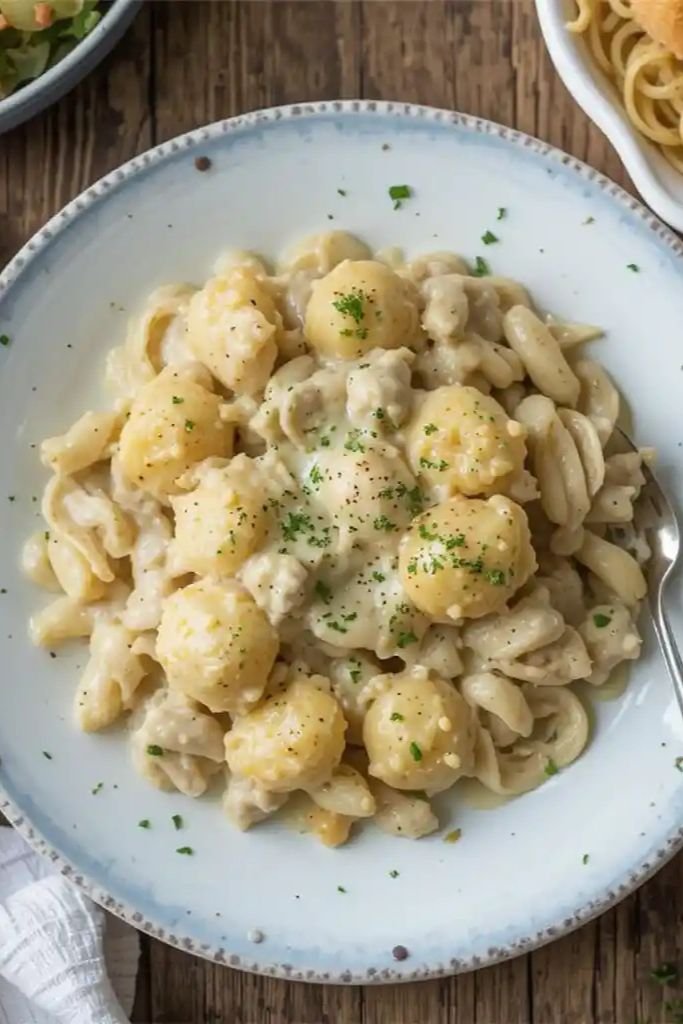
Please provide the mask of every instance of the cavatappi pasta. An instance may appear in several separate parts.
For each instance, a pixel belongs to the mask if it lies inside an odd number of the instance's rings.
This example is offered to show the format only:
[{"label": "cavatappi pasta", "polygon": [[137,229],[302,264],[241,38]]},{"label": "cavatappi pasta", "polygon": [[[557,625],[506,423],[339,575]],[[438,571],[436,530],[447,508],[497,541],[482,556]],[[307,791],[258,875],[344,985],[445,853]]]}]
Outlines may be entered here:
[{"label": "cavatappi pasta", "polygon": [[[631,526],[645,454],[615,452],[608,447],[619,409],[618,393],[604,370],[579,351],[596,329],[539,315],[523,287],[504,278],[471,276],[464,261],[446,252],[385,264],[352,236],[335,231],[308,239],[273,273],[256,257],[241,252],[223,260],[203,288],[174,287],[157,290],[107,363],[114,411],[86,413],[62,435],[43,442],[42,461],[52,474],[42,499],[46,530],[27,539],[22,562],[31,580],[57,595],[30,621],[33,641],[47,647],[89,636],[90,656],[75,697],[75,718],[81,729],[94,732],[127,718],[135,766],[153,785],[198,797],[214,779],[225,780],[224,811],[239,828],[246,829],[290,803],[322,841],[333,846],[346,840],[354,823],[369,818],[389,834],[416,839],[440,827],[428,798],[472,776],[498,794],[519,795],[577,759],[589,739],[588,717],[572,684],[581,679],[599,687],[618,663],[639,656],[638,605],[646,590],[640,563],[648,552]],[[637,557],[615,540],[631,537]]]},{"label": "cavatappi pasta", "polygon": [[[680,29],[673,35],[666,25],[666,16],[659,17],[655,9],[670,7],[672,27],[680,26],[680,5],[674,0],[669,3],[658,3],[653,0],[575,0],[576,15],[567,25],[570,32],[583,35],[596,65],[608,76],[618,91],[629,119],[638,132],[657,146],[669,163],[683,172],[683,66],[683,52],[675,53],[676,39],[680,48]],[[649,21],[653,22],[652,31],[661,36],[661,42],[646,31]],[[664,30],[660,33],[655,30],[660,27]]]}]

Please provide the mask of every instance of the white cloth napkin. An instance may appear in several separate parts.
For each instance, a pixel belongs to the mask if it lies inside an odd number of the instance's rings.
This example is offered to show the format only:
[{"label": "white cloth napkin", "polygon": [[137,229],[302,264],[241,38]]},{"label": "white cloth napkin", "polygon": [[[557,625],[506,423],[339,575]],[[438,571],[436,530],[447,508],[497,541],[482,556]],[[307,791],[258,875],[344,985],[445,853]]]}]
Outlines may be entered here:
[{"label": "white cloth napkin", "polygon": [[46,860],[33,853],[19,835],[9,828],[0,828],[0,1024],[126,1024],[132,1011],[139,960],[139,937],[135,930],[118,919],[106,914],[65,878]]}]

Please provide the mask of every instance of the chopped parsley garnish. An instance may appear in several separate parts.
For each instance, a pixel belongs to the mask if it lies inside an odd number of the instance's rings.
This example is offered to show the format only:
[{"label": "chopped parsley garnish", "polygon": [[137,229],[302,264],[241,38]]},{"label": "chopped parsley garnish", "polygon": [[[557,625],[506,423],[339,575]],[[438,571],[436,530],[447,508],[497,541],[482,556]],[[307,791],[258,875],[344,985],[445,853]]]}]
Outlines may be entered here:
[{"label": "chopped parsley garnish", "polygon": [[188,846],[184,846],[176,849],[176,853],[189,856],[194,854],[193,848]]},{"label": "chopped parsley garnish", "polygon": [[453,844],[459,841],[462,835],[462,830],[458,828],[448,832],[444,838],[445,842]]},{"label": "chopped parsley garnish", "polygon": [[382,421],[385,417],[385,412],[383,408],[379,407],[374,411],[373,416],[377,419]]},{"label": "chopped parsley garnish", "polygon": [[151,744],[147,746],[147,755],[157,757],[163,756],[164,752],[163,748],[160,746],[155,744]]},{"label": "chopped parsley garnish", "polygon": [[175,405],[179,405],[184,403],[184,398],[175,395],[173,396],[172,397],[172,404]]},{"label": "chopped parsley garnish", "polygon": [[635,263],[631,263],[627,265],[627,269],[631,270],[632,272],[637,273],[640,271],[640,267],[636,264]]},{"label": "chopped parsley garnish", "polygon": [[322,549],[328,547],[331,543],[331,532],[330,527],[322,527],[322,536],[311,534],[308,538],[308,544],[317,548]]},{"label": "chopped parsley garnish", "polygon": [[328,621],[327,624],[329,628],[337,632],[344,634],[348,632],[345,626],[342,626],[339,622],[335,621]]},{"label": "chopped parsley garnish", "polygon": [[96,795],[103,789],[104,783],[100,782],[95,785],[91,791],[92,795]]},{"label": "chopped parsley garnish", "polygon": [[424,426],[423,430],[424,434],[428,436],[436,432],[438,428],[434,423],[429,423]]},{"label": "chopped parsley garnish", "polygon": [[505,217],[507,213],[507,209],[504,207],[499,207],[497,213],[497,218],[496,216],[497,221],[501,221]]},{"label": "chopped parsley garnish", "polygon": [[393,712],[390,717],[391,722],[392,721],[404,721],[404,717],[401,713],[397,712]]},{"label": "chopped parsley garnish", "polygon": [[196,425],[194,421],[187,419],[186,418],[184,426],[185,431],[189,433],[193,431]]},{"label": "chopped parsley garnish", "polygon": [[675,767],[678,771],[683,773],[683,756],[680,756],[675,759],[674,764]]},{"label": "chopped parsley garnish", "polygon": [[544,770],[545,774],[549,777],[554,775],[558,773],[559,771],[558,767],[552,758],[549,758],[547,762]]},{"label": "chopped parsley garnish", "polygon": [[611,618],[601,613],[597,613],[593,615],[593,622],[597,628],[604,628],[612,622]]},{"label": "chopped parsley garnish", "polygon": [[374,571],[372,574],[372,578],[377,582],[381,583],[386,580],[386,576],[380,572]]},{"label": "chopped parsley garnish", "polygon": [[596,219],[592,216],[588,216],[582,223],[584,225],[589,225],[594,223]]},{"label": "chopped parsley garnish", "polygon": [[313,526],[310,517],[307,513],[296,513],[288,512],[285,521],[281,523],[281,530],[285,539],[289,541],[294,541],[301,532],[313,530]]},{"label": "chopped parsley garnish", "polygon": [[506,581],[505,571],[498,569],[491,569],[486,574],[488,580],[492,585],[499,586],[504,585]]},{"label": "chopped parsley garnish", "polygon": [[395,523],[388,519],[387,515],[382,515],[375,518],[373,522],[374,529],[383,532],[390,532],[394,531],[398,528]]},{"label": "chopped parsley garnish", "polygon": [[389,197],[394,201],[394,209],[398,209],[402,204],[402,200],[410,198],[413,193],[409,185],[394,185],[389,187]]},{"label": "chopped parsley garnish", "polygon": [[424,499],[419,486],[415,486],[415,487],[405,492],[408,508],[410,512],[413,516],[422,512],[424,504]]},{"label": "chopped parsley garnish", "polygon": [[350,665],[354,665],[358,667],[353,668],[349,668],[349,673],[352,683],[357,684],[360,679],[362,674],[359,662],[355,659],[350,659]]},{"label": "chopped parsley garnish", "polygon": [[651,978],[663,986],[673,985],[678,981],[679,975],[679,970],[674,964],[667,962],[654,969],[650,972]]},{"label": "chopped parsley garnish", "polygon": [[312,468],[309,474],[309,478],[312,484],[319,485],[323,480],[323,475],[320,469],[316,463]]},{"label": "chopped parsley garnish", "polygon": [[475,257],[475,266],[472,272],[472,276],[478,277],[487,276],[491,273],[489,265],[485,259],[479,256]]},{"label": "chopped parsley garnish", "polygon": [[399,877],[399,871],[395,869],[393,869],[389,872],[389,876],[393,879]]},{"label": "chopped parsley garnish", "polygon": [[409,748],[411,756],[415,762],[419,762],[423,759],[423,755],[420,747],[415,741],[411,741]]},{"label": "chopped parsley garnish", "polygon": [[472,573],[477,574],[481,573],[483,570],[483,561],[480,557],[473,560],[451,556],[451,563],[454,568],[462,568],[469,569]]},{"label": "chopped parsley garnish", "polygon": [[151,823],[149,819],[143,819],[138,822],[138,827],[144,829],[148,829],[151,827]]},{"label": "chopped parsley garnish", "polygon": [[0,345],[7,348],[10,344],[10,339],[8,335],[4,333],[0,335]]},{"label": "chopped parsley garnish", "polygon": [[439,462],[435,462],[424,457],[420,457],[419,461],[421,468],[434,469],[442,472],[447,469],[449,464],[444,460],[439,460]]},{"label": "chopped parsley garnish", "polygon": [[447,550],[451,550],[456,547],[462,547],[465,542],[465,538],[464,534],[460,534],[456,535],[452,535],[446,538],[445,542],[445,546]]},{"label": "chopped parsley garnish", "polygon": [[43,750],[45,751],[42,751],[42,755],[48,760],[52,760],[53,758],[52,754],[47,751]]},{"label": "chopped parsley garnish", "polygon": [[346,888],[340,885],[337,886],[337,891],[341,893],[346,894],[347,892]]},{"label": "chopped parsley garnish", "polygon": [[584,865],[588,864],[589,860],[589,854],[585,853],[582,858],[582,864]]},{"label": "chopped parsley garnish", "polygon": [[482,237],[482,242],[487,245],[493,244],[499,242],[499,238],[489,230],[487,230]]},{"label": "chopped parsley garnish", "polygon": [[430,532],[427,526],[423,523],[421,523],[418,529],[419,535],[421,539],[428,540],[438,540],[438,534]]},{"label": "chopped parsley garnish", "polygon": [[332,590],[323,580],[317,580],[314,589],[315,593],[325,604],[329,603],[332,597]]},{"label": "chopped parsley garnish", "polygon": [[412,631],[407,631],[399,634],[397,641],[398,647],[402,649],[417,641],[418,639]]},{"label": "chopped parsley garnish", "polygon": [[347,193],[345,189],[338,188],[337,191],[338,194],[343,197],[346,197]]},{"label": "chopped parsley garnish", "polygon": [[333,300],[332,304],[335,309],[344,316],[350,317],[358,326],[364,318],[365,314],[364,303],[367,297],[363,291],[359,289],[355,289],[348,293],[340,295],[338,299]]},{"label": "chopped parsley garnish", "polygon": [[174,814],[171,819],[173,823],[175,829],[178,830],[182,829],[183,825],[183,821],[182,817],[178,814]]},{"label": "chopped parsley garnish", "polygon": [[359,428],[355,428],[348,433],[344,446],[345,449],[352,452],[356,452],[365,453],[365,447],[362,441],[363,433]]}]

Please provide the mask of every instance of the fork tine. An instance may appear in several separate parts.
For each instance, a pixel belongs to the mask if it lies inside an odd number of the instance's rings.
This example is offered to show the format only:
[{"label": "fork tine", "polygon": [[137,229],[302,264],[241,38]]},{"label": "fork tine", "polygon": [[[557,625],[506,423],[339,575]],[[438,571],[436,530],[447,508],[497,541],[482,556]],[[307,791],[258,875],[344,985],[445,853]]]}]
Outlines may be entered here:
[{"label": "fork tine", "polygon": [[[644,532],[665,526],[678,545],[680,533],[676,515],[668,497],[647,463],[642,461],[641,468],[645,481],[634,507],[634,524],[636,528]],[[639,449],[621,427],[615,426],[615,432],[627,447],[634,452]]]}]

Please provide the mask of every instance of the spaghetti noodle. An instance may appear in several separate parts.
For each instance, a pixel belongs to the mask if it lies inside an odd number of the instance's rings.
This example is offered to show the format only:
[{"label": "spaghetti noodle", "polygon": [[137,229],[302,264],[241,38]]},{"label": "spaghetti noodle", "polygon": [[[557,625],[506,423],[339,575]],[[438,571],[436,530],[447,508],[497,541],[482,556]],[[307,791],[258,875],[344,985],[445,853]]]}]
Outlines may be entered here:
[{"label": "spaghetti noodle", "polygon": [[683,63],[671,51],[651,38],[636,20],[628,0],[576,0],[577,15],[566,27],[573,33],[583,35],[596,63],[618,88],[628,117],[638,131],[658,146],[669,163],[683,173]]}]

